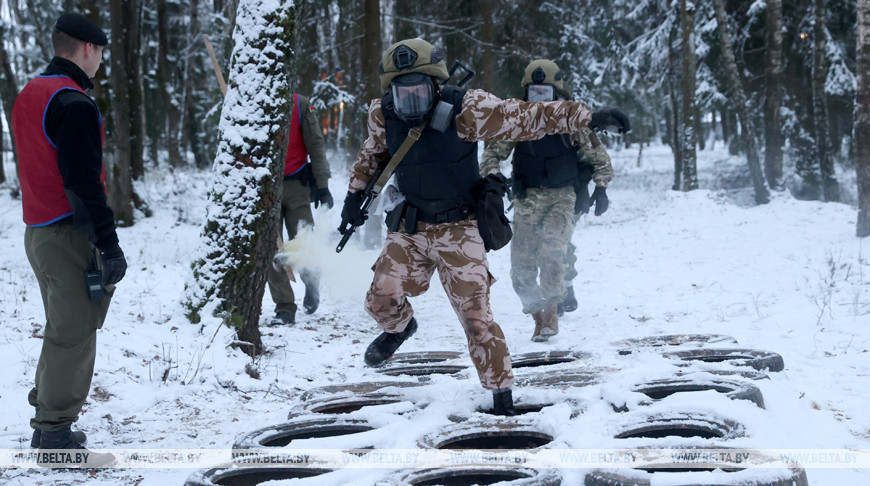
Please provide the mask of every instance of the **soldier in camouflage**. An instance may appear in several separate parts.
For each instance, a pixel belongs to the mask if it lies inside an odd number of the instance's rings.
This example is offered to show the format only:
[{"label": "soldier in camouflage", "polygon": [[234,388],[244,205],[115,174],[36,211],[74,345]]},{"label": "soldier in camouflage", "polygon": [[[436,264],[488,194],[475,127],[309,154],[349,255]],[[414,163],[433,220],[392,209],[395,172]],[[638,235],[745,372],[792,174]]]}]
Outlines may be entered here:
[{"label": "soldier in camouflage", "polygon": [[[580,179],[587,163],[577,154],[580,148],[592,155],[596,183],[601,191],[596,190],[594,197],[604,196],[604,189],[613,176],[612,168],[597,136],[586,127],[569,134],[551,134],[532,141],[500,141],[490,144],[486,149],[481,162],[481,175],[500,174],[500,163],[513,153],[512,177],[515,200],[514,235],[511,246],[511,276],[513,286],[522,303],[524,313],[531,314],[535,323],[532,340],[538,342],[545,341],[558,333],[559,303],[566,297],[565,274],[566,252],[576,224],[575,215],[578,199],[574,189],[581,189]],[[553,61],[536,59],[527,66],[522,83],[526,93],[523,100],[533,102],[571,99],[563,87],[563,73]],[[602,150],[605,159],[592,149],[596,146]],[[588,189],[582,189],[587,191],[585,199],[588,212]],[[628,130],[627,120],[621,128]]]},{"label": "soldier in camouflage", "polygon": [[375,276],[365,299],[365,308],[383,331],[367,348],[364,359],[369,366],[382,366],[418,328],[409,298],[426,292],[435,269],[465,332],[470,353],[482,386],[493,391],[494,413],[509,415],[514,413],[510,388],[514,381],[509,353],[502,330],[494,320],[489,303],[489,289],[494,280],[488,270],[485,247],[478,228],[472,192],[479,184],[504,185],[504,179],[494,175],[480,179],[476,143],[480,140],[533,140],[547,134],[574,133],[590,125],[621,124],[625,117],[618,109],[592,113],[580,102],[529,103],[517,100],[502,100],[483,90],[467,90],[453,86],[440,86],[449,76],[442,52],[420,38],[397,42],[386,51],[379,68],[383,97],[371,101],[367,121],[368,136],[351,171],[349,189],[342,212],[342,225],[362,226],[367,215],[361,209],[365,186],[377,169],[395,154],[415,126],[423,132],[394,171],[402,201],[387,214],[388,233],[384,247],[373,268]]}]

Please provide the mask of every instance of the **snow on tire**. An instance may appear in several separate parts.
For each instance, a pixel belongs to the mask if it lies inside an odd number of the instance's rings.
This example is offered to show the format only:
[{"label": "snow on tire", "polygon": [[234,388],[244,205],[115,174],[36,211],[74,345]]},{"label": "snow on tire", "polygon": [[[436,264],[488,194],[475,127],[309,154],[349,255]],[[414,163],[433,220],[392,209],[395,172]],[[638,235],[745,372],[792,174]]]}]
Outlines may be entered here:
[{"label": "snow on tire", "polygon": [[306,413],[333,414],[348,414],[368,407],[383,406],[391,406],[390,411],[397,414],[401,414],[417,408],[400,394],[375,393],[349,395],[329,396],[309,400],[291,410],[287,417],[292,419],[298,415]]},{"label": "snow on tire", "polygon": [[577,351],[563,350],[565,351],[550,351],[525,353],[511,356],[512,368],[514,369],[546,366],[564,363],[574,362],[589,357],[589,353]]},{"label": "snow on tire", "polygon": [[699,361],[707,363],[727,363],[733,366],[742,367],[750,367],[760,371],[767,370],[773,372],[783,371],[784,367],[783,359],[779,354],[768,351],[738,348],[708,348],[704,349],[697,349],[667,352],[662,354],[666,357],[671,357],[686,361]]},{"label": "snow on tire", "polygon": [[276,467],[271,466],[267,467],[246,467],[242,468],[234,467],[222,469],[211,469],[195,472],[189,476],[183,486],[215,486],[238,485],[255,485],[269,481],[283,480],[301,478],[308,478],[318,476],[332,472],[332,470],[301,467],[284,466]]},{"label": "snow on tire", "polygon": [[515,421],[506,423],[500,416],[498,420],[476,420],[442,427],[439,431],[424,435],[417,443],[422,447],[428,449],[450,450],[457,449],[490,449],[494,450],[515,449],[530,450],[539,448],[553,441],[553,436],[539,430],[533,424]]},{"label": "snow on tire", "polygon": [[337,396],[342,395],[347,396],[379,392],[392,387],[402,388],[420,386],[426,384],[419,381],[402,381],[394,380],[392,381],[365,382],[330,385],[311,389],[304,392],[301,396],[301,401],[306,401],[327,396]]},{"label": "snow on tire", "polygon": [[[270,448],[283,448],[295,440],[314,439],[332,437],[343,437],[376,429],[365,420],[342,418],[344,417],[325,417],[308,416],[304,417],[298,417],[293,420],[252,431],[238,438],[233,445],[233,450],[247,450],[267,452]],[[360,449],[371,446],[371,444],[350,444],[349,447]],[[234,452],[234,458],[239,455]]]},{"label": "snow on tire", "polygon": [[730,336],[714,334],[676,334],[672,335],[650,336],[646,337],[626,339],[621,341],[617,341],[612,344],[620,348],[619,353],[624,355],[631,354],[637,348],[663,347],[680,346],[703,346],[709,344],[730,344],[734,345],[738,344],[737,340]]},{"label": "snow on tire", "polygon": [[656,439],[668,437],[699,438],[704,439],[731,439],[743,436],[746,429],[740,424],[730,419],[705,413],[676,411],[664,413],[652,414],[631,418],[629,422],[621,426],[619,431],[614,437],[618,439]]},{"label": "snow on tire", "polygon": [[504,486],[557,486],[561,484],[561,476],[553,472],[522,468],[512,468],[479,466],[481,467],[451,467],[421,470],[408,473],[397,473],[379,484],[394,486],[425,486],[437,484],[442,485],[487,485],[497,483]]},{"label": "snow on tire", "polygon": [[414,364],[404,365],[400,364],[396,366],[389,365],[383,368],[379,368],[376,372],[390,376],[427,376],[437,374],[455,374],[466,370],[469,366],[462,364],[451,364],[433,363],[431,364]]},{"label": "snow on tire", "polygon": [[[642,393],[652,400],[660,400],[676,393],[698,392],[712,390],[724,394],[729,398],[735,400],[747,400],[753,402],[760,408],[764,408],[764,401],[760,389],[752,383],[747,381],[704,373],[694,373],[687,376],[653,380],[631,386],[631,391]],[[627,411],[626,405],[622,403],[610,403],[616,411]]]}]

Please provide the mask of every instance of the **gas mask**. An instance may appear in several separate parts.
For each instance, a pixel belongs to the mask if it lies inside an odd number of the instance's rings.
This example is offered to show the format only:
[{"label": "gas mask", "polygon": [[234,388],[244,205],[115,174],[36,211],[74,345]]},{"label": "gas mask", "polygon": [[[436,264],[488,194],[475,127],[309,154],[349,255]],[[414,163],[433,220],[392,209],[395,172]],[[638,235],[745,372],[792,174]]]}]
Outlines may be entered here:
[{"label": "gas mask", "polygon": [[402,120],[412,126],[419,125],[428,115],[435,100],[435,86],[430,76],[420,73],[410,73],[394,78],[391,83],[391,87],[395,113]]},{"label": "gas mask", "polygon": [[536,84],[528,84],[526,87],[526,97],[528,102],[536,102],[553,101],[557,99],[556,88],[550,84]]}]

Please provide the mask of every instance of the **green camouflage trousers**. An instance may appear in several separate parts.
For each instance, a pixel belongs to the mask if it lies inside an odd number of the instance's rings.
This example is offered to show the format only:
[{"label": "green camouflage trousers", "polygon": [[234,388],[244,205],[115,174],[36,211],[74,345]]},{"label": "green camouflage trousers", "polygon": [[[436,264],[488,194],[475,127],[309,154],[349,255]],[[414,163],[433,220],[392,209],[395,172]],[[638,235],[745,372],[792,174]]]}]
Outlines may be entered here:
[{"label": "green camouflage trousers", "polygon": [[[298,180],[286,179],[283,182],[283,192],[281,210],[281,220],[286,228],[287,234],[286,242],[293,240],[297,234],[299,225],[303,222],[313,226],[314,221],[309,201],[309,186],[303,186]],[[284,268],[270,265],[267,276],[268,288],[275,304],[275,312],[289,312],[295,316],[297,309],[294,292],[290,284],[290,277]],[[318,287],[318,278],[309,272],[301,270],[300,278],[306,287]]]},{"label": "green camouflage trousers", "polygon": [[526,190],[526,197],[516,200],[514,216],[514,234],[511,245],[511,272],[512,284],[523,305],[523,313],[534,313],[542,310],[545,301],[551,299],[562,299],[565,290],[564,283],[566,249],[574,229],[574,218],[573,211],[575,196],[572,185],[561,188],[530,188]]},{"label": "green camouflage trousers", "polygon": [[388,332],[401,332],[415,314],[407,298],[420,295],[427,291],[433,273],[437,270],[443,287],[465,331],[471,358],[477,370],[482,387],[489,389],[502,389],[510,387],[514,380],[508,348],[501,328],[494,320],[489,303],[489,289],[494,280],[488,270],[484,247],[475,219],[441,224],[418,223],[417,233],[388,232],[383,250],[373,268],[375,274],[365,301],[365,309],[376,321],[381,329]]},{"label": "green camouflage trousers", "polygon": [[[569,236],[565,258],[565,274],[564,279],[566,284],[570,284],[578,275],[578,271],[575,267],[577,260],[576,251],[576,247]],[[573,236],[574,229],[576,229],[576,225],[580,218],[581,214],[577,214],[573,216],[574,224],[571,231]]]}]

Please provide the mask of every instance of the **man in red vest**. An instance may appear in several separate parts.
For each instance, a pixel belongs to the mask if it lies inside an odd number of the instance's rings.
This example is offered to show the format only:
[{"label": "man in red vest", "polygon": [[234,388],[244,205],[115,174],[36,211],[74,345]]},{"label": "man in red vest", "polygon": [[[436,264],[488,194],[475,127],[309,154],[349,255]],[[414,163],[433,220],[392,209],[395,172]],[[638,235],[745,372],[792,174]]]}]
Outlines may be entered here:
[{"label": "man in red vest", "polygon": [[[315,208],[322,204],[332,209],[334,202],[328,187],[330,172],[325,154],[324,139],[319,122],[307,98],[297,93],[293,95],[293,107],[289,132],[287,154],[285,161],[282,202],[281,207],[281,218],[287,231],[287,241],[294,239],[300,222],[314,224],[310,203],[314,202]],[[293,290],[290,284],[290,277],[281,265],[272,265],[268,277],[269,289],[273,300],[276,304],[273,325],[286,325],[295,323],[295,316],[297,307]],[[303,304],[306,314],[313,314],[319,306],[319,284],[317,275],[308,270],[302,270],[299,275],[305,286]]]},{"label": "man in red vest", "polygon": [[[89,392],[96,357],[96,330],[102,327],[115,286],[124,277],[127,265],[118,241],[113,212],[107,203],[102,155],[103,134],[101,114],[96,104],[85,91],[93,87],[90,80],[99,68],[107,36],[91,20],[79,14],[66,14],[57,20],[52,37],[55,54],[44,73],[28,83],[17,97],[12,112],[12,126],[18,158],[25,230],[25,250],[39,285],[46,316],[43,344],[36,371],[35,384],[27,399],[37,412],[31,422],[34,432],[31,445],[41,450],[84,449],[85,435],[80,431],[71,431]],[[110,454],[43,454],[50,459],[38,462],[55,466],[96,466],[114,460]]]}]

